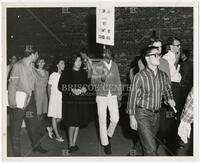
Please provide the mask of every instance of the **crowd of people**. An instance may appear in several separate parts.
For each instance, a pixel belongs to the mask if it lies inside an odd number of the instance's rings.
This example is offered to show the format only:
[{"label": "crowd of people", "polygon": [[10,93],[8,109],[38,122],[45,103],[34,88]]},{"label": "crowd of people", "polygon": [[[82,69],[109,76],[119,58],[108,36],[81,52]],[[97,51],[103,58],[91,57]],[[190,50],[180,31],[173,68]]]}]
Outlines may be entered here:
[{"label": "crowd of people", "polygon": [[[7,78],[8,82],[8,113],[11,124],[11,136],[14,156],[18,157],[21,156],[20,137],[20,133],[23,120],[25,121],[28,133],[31,141],[33,152],[47,153],[48,151],[42,147],[40,140],[42,135],[48,133],[49,138],[54,139],[59,143],[68,141],[68,148],[69,152],[74,152],[78,150],[77,139],[80,127],[87,126],[94,119],[92,110],[96,102],[100,142],[106,155],[112,155],[112,150],[111,141],[120,118],[119,109],[122,99],[123,89],[117,64],[114,60],[114,52],[108,47],[104,49],[101,60],[96,63],[84,52],[72,57],[72,65],[67,69],[64,58],[56,58],[52,67],[52,71],[50,74],[45,68],[46,60],[39,56],[39,51],[35,46],[27,45],[24,51],[25,57],[17,62],[16,55],[12,57],[8,66]],[[136,64],[129,70],[130,89],[128,97],[126,112],[129,116],[131,129],[136,130],[139,136],[137,142],[137,146],[141,148],[142,155],[147,156],[157,156],[158,145],[163,144],[176,155],[193,155],[192,147],[193,143],[192,135],[193,127],[193,65],[190,59],[190,52],[181,48],[181,41],[175,37],[168,38],[165,55],[163,52],[162,43],[158,38],[151,38],[150,42]],[[65,140],[60,134],[59,125],[60,121],[67,130],[69,140]],[[46,114],[51,119],[46,127],[42,122]],[[109,124],[107,122],[108,112],[110,117]]]}]

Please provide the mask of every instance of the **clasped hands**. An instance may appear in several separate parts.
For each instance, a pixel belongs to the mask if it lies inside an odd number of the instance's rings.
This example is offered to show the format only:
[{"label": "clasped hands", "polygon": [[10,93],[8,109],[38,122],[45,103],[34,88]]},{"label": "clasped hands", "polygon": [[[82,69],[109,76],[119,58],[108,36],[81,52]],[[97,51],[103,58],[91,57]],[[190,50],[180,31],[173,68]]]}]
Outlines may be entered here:
[{"label": "clasped hands", "polygon": [[82,89],[73,89],[71,90],[73,94],[77,95],[77,96],[83,93],[86,93],[87,89],[84,87],[80,88]]}]

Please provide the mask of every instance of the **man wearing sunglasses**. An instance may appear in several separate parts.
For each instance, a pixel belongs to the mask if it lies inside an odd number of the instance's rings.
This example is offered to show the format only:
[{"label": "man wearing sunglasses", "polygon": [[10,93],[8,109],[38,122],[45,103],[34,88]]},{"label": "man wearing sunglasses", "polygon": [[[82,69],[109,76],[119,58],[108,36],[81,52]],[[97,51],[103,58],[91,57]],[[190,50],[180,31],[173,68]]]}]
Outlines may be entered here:
[{"label": "man wearing sunglasses", "polygon": [[131,86],[131,90],[129,95],[127,112],[129,113],[130,121],[130,127],[134,130],[138,130],[139,137],[142,145],[143,151],[145,156],[156,156],[157,154],[156,135],[158,131],[159,127],[159,121],[160,117],[159,112],[161,105],[162,98],[164,98],[165,102],[169,104],[173,108],[175,105],[171,89],[171,85],[166,73],[158,69],[158,65],[160,64],[160,53],[158,47],[152,47],[148,47],[144,56],[147,63],[147,67],[146,67],[135,75],[132,82]]}]

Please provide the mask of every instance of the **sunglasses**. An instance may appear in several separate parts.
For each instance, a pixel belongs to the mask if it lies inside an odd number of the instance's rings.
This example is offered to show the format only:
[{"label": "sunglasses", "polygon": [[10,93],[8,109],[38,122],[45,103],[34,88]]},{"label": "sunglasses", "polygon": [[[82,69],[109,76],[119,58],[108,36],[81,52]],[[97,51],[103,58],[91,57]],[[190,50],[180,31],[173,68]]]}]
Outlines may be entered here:
[{"label": "sunglasses", "polygon": [[157,53],[153,54],[147,55],[148,57],[153,56],[156,58],[160,57],[161,55],[161,53]]}]

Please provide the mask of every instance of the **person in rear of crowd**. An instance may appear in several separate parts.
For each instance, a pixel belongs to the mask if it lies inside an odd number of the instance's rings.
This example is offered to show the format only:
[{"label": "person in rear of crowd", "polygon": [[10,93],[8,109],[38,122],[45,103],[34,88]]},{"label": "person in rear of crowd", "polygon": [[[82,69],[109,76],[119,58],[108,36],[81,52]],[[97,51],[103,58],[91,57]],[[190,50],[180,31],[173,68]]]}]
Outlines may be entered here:
[{"label": "person in rear of crowd", "polygon": [[189,92],[193,86],[193,64],[190,59],[190,51],[186,49],[183,49],[180,58],[181,56],[181,61],[180,72],[182,77],[181,82],[181,92],[183,93],[181,93],[183,100],[182,100],[183,102],[183,106],[184,104],[186,99]]},{"label": "person in rear of crowd", "polygon": [[14,54],[9,60],[10,62],[7,66],[7,79],[9,79],[11,71],[12,71],[13,65],[17,62],[17,58]]},{"label": "person in rear of crowd", "polygon": [[[17,61],[17,58],[14,54],[9,60],[10,63],[7,65],[7,86],[9,81],[10,76],[13,66]],[[7,109],[7,124],[9,127],[12,120],[12,112],[8,106]],[[7,103],[7,107],[8,105],[8,99],[6,99]]]},{"label": "person in rear of crowd", "polygon": [[42,121],[43,119],[43,115],[46,114],[47,114],[48,104],[47,86],[48,81],[49,77],[49,72],[44,69],[45,63],[45,62],[44,58],[39,58],[37,61],[36,66],[37,64],[36,75],[35,92],[36,105],[37,109],[37,113],[39,121]]},{"label": "person in rear of crowd", "polygon": [[174,119],[170,123],[169,133],[167,135],[167,145],[169,149],[173,152],[174,152],[178,145],[178,137],[177,133],[178,125],[180,120],[180,116],[183,108],[182,104],[183,99],[181,95],[181,75],[179,71],[180,70],[180,66],[179,62],[180,54],[181,44],[179,39],[175,37],[169,37],[167,41],[167,53],[162,57],[167,60],[169,64],[171,80],[171,85],[174,98],[174,99],[176,103],[176,107],[177,113],[172,115],[174,116]]}]

